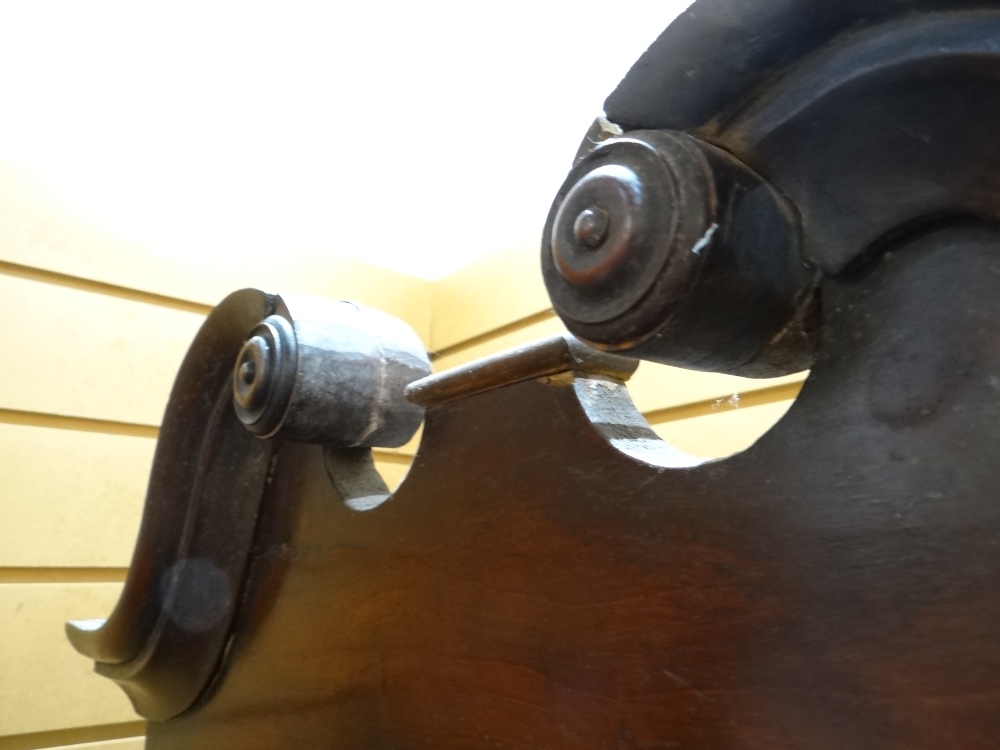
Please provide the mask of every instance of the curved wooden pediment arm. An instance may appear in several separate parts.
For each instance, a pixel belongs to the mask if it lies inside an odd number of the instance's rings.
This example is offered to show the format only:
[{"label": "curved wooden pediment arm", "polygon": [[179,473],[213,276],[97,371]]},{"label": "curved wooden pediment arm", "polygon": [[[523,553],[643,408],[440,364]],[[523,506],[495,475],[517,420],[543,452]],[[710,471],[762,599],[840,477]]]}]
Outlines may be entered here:
[{"label": "curved wooden pediment arm", "polygon": [[[910,0],[889,3],[699,0],[652,46],[608,100],[554,201],[543,233],[541,268],[555,310],[573,336],[559,336],[434,376],[413,333],[351,306],[310,306],[257,292],[238,292],[213,313],[185,361],[164,423],[137,553],[118,609],[102,626],[70,626],[70,639],[124,687],[149,723],[151,750],[582,748],[983,748],[996,746],[1000,688],[998,479],[996,469],[1000,342],[1000,75],[1000,6],[990,2]],[[702,462],[661,441],[630,402],[626,382],[639,359],[758,378],[812,368],[801,395],[784,418],[751,448],[726,460]],[[424,415],[424,435],[410,472],[393,494],[375,472],[368,448],[405,442]]]},{"label": "curved wooden pediment arm", "polygon": [[[212,311],[193,342],[175,381],[159,436],[138,542],[119,603],[107,620],[70,622],[66,631],[76,649],[97,661],[97,671],[121,684],[142,716],[164,720],[188,708],[206,687],[219,666],[243,592],[242,585],[253,542],[260,502],[273,467],[274,450],[280,440],[312,441],[364,451],[373,445],[394,447],[406,442],[421,423],[422,410],[402,400],[403,385],[429,372],[428,358],[415,334],[402,322],[351,303],[269,294],[248,288],[230,295]],[[278,348],[279,334],[265,341],[269,331],[287,328],[285,350]],[[234,381],[253,398],[234,397]],[[272,422],[261,428],[261,414]]]},{"label": "curved wooden pediment arm", "polygon": [[[241,425],[231,407],[232,366],[250,328],[279,309],[280,298],[253,290],[235,292],[213,310],[191,346],[175,382],[161,428],[138,541],[119,604],[106,621],[69,622],[66,629],[71,642],[81,653],[98,661],[98,671],[123,683],[141,713],[160,701],[147,687],[145,677],[166,666],[174,672],[175,693],[196,694],[213,670],[228,632],[239,593],[238,586],[249,552],[256,513],[271,460],[272,444],[258,440]],[[153,714],[166,717],[187,707],[173,703]]]}]

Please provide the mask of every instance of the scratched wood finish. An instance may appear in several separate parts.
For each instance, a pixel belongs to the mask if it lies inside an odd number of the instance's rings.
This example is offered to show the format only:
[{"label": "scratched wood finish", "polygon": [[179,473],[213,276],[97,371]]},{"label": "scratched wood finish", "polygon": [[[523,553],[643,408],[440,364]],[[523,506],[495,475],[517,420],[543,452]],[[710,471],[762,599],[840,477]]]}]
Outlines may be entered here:
[{"label": "scratched wood finish", "polygon": [[620,455],[588,422],[571,387],[530,381],[449,402],[429,411],[421,450],[406,482],[392,499],[370,512],[354,512],[340,504],[326,477],[319,447],[282,446],[261,518],[245,603],[218,687],[196,711],[149,728],[150,750],[317,748],[711,748],[911,749],[994,748],[1000,743],[1000,629],[1000,506],[996,456],[1000,447],[1000,238],[989,228],[961,224],[929,233],[852,278],[825,282],[822,351],[802,394],[782,421],[744,454],[689,470],[658,469]]}]

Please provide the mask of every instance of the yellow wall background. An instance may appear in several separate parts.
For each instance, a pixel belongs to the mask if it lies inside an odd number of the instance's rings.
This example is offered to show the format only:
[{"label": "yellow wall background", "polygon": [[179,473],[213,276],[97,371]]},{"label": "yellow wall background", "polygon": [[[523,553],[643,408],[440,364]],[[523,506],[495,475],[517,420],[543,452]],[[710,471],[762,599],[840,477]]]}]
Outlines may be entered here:
[{"label": "yellow wall background", "polygon": [[[278,257],[271,266],[223,267],[171,263],[99,231],[0,163],[0,298],[5,299],[4,354],[0,369],[0,750],[29,750],[55,747],[99,750],[138,750],[145,727],[116,685],[93,674],[91,662],[73,652],[62,632],[65,620],[105,617],[114,605],[131,556],[159,422],[176,371],[190,341],[211,306],[231,291],[246,286],[354,299],[400,317],[414,327],[432,353],[437,371],[563,330],[542,287],[535,248],[516,249],[487,258],[434,283],[352,261],[316,257],[307,267],[290,266]],[[708,457],[724,456],[747,447],[788,409],[801,384],[802,374],[764,382],[643,364],[629,385],[635,402],[659,434],[687,452]],[[377,451],[377,466],[393,486],[404,476],[418,439],[398,451]]]}]

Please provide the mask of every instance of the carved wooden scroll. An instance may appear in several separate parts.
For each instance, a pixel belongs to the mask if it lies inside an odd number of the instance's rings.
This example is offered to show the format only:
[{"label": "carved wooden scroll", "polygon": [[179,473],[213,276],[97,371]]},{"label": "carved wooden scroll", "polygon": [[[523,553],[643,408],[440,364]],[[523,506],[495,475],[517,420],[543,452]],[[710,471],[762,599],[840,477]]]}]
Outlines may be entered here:
[{"label": "carved wooden scroll", "polygon": [[[995,748],[1000,742],[1000,506],[1000,292],[999,5],[980,2],[747,2],[700,0],[660,37],[608,100],[554,204],[544,236],[542,265],[556,310],[579,339],[559,337],[429,378],[426,358],[409,333],[364,311],[345,323],[343,306],[297,309],[261,293],[240,292],[210,316],[179,376],[160,441],[139,545],[120,606],[105,624],[71,626],[73,643],[127,690],[149,722],[151,750],[322,748],[706,748]],[[636,362],[622,354],[717,371],[767,376],[810,365],[812,373],[788,415],[749,450],[724,461],[702,463],[659,440],[630,403],[626,384]],[[392,495],[373,471],[367,447],[406,440],[418,421],[425,408],[423,439],[410,474]]]}]

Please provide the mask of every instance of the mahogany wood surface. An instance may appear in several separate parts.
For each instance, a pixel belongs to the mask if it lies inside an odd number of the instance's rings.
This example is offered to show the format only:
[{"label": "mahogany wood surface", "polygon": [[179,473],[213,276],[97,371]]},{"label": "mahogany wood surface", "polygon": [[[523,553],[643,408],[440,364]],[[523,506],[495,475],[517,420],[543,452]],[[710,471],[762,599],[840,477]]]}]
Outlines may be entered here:
[{"label": "mahogany wood surface", "polygon": [[693,748],[708,750],[796,748],[815,750],[994,748],[1000,743],[1000,484],[1000,235],[991,227],[955,222],[906,241],[851,277],[823,281],[821,338],[817,362],[798,400],[783,420],[749,450],[730,459],[687,469],[663,469],[624,456],[586,418],[572,383],[529,381],[446,402],[429,410],[416,463],[396,495],[371,511],[354,511],[342,504],[325,472],[321,446],[283,444],[262,503],[244,596],[217,684],[188,714],[149,726],[149,750],[323,748],[366,750]]}]

